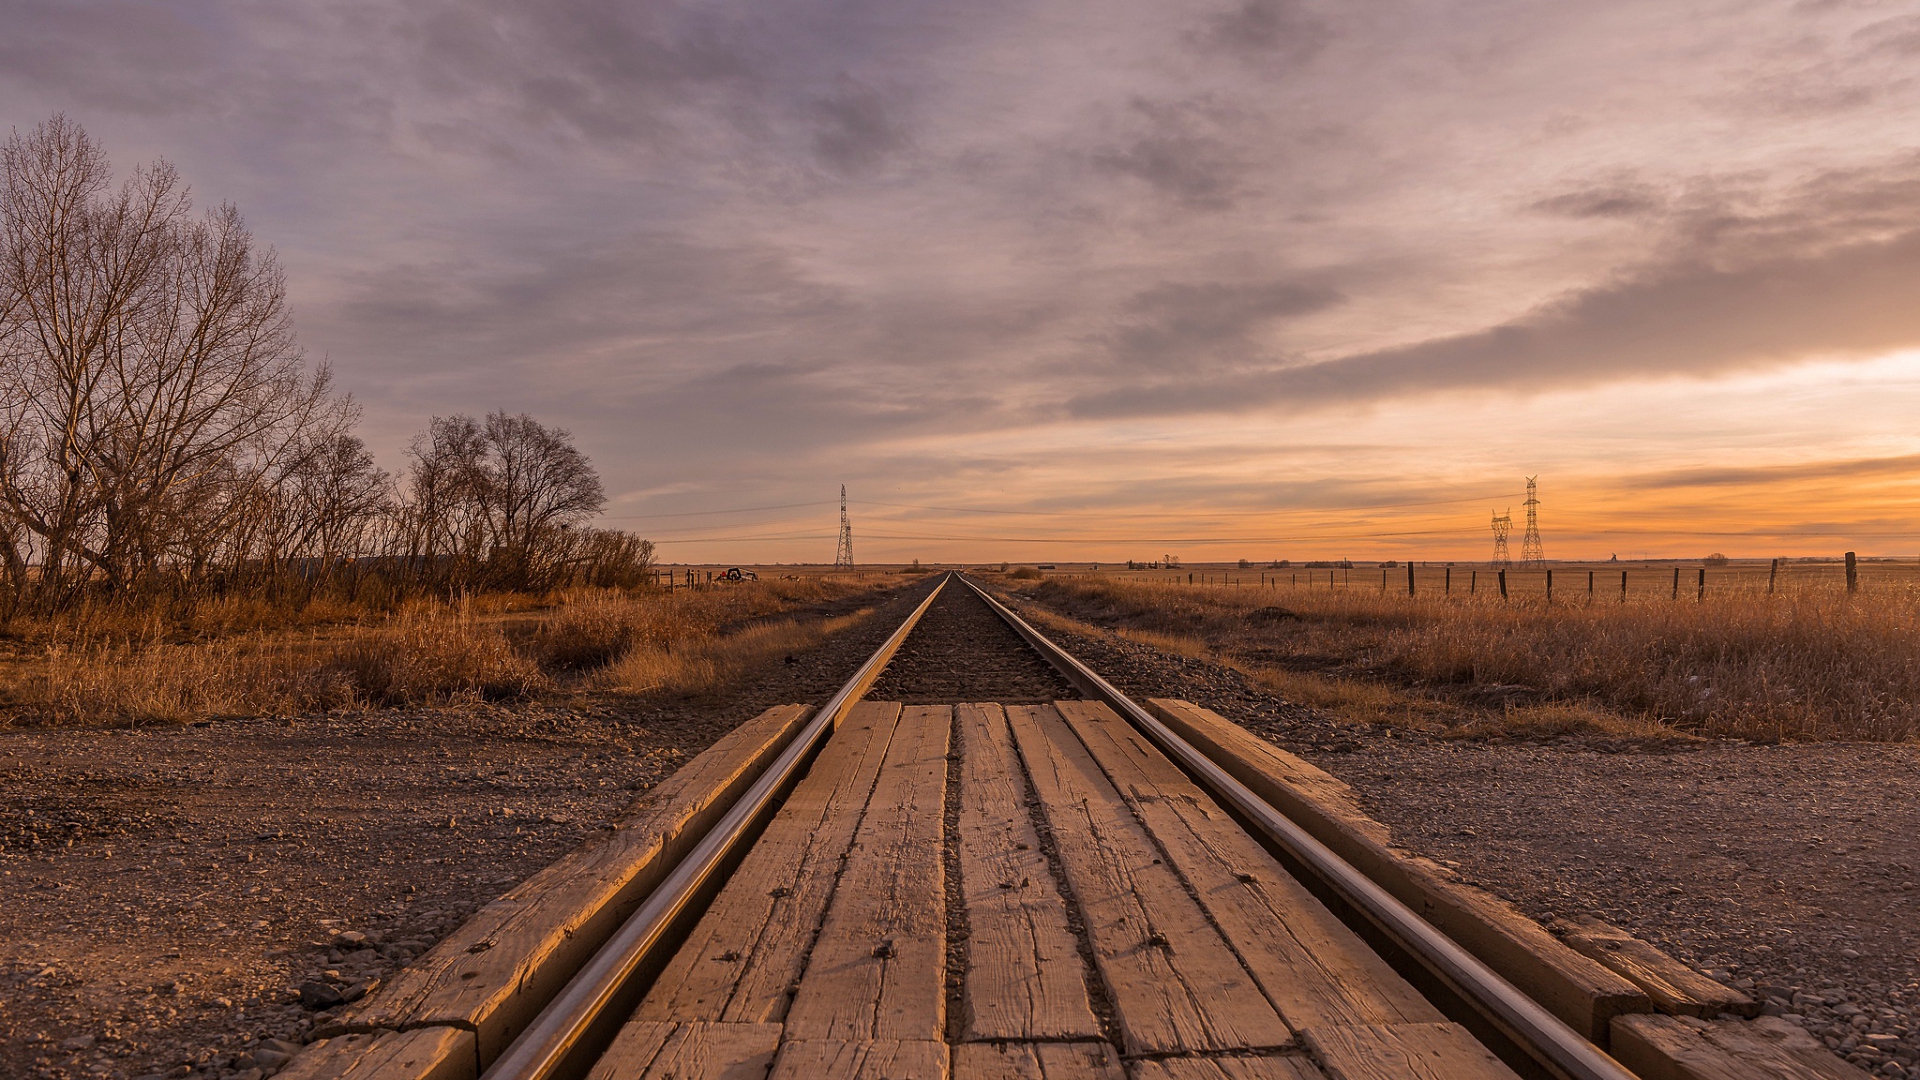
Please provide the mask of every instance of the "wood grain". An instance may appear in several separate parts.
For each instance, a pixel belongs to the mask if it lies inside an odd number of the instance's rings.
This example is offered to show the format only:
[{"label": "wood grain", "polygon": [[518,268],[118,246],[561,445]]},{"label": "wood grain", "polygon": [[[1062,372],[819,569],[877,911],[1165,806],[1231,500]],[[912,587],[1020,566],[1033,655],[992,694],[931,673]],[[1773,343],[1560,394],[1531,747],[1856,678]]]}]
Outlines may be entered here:
[{"label": "wood grain", "polygon": [[1015,1043],[968,1043],[953,1047],[953,1080],[1126,1080],[1119,1056],[1111,1045],[1103,1042]]},{"label": "wood grain", "polygon": [[945,1080],[949,1075],[949,1048],[944,1042],[920,1040],[879,1040],[873,1041],[802,1040],[783,1043],[768,1080]]},{"label": "wood grain", "polygon": [[964,1030],[969,1040],[1099,1039],[1102,1034],[1087,995],[1087,972],[1068,922],[1068,909],[1057,888],[1028,813],[1029,790],[1015,754],[1002,707],[988,704],[955,707],[963,751],[959,781],[958,847],[961,883],[969,930],[964,1000],[967,1008]]},{"label": "wood grain", "polygon": [[1627,932],[1590,916],[1557,921],[1553,927],[1567,944],[1577,952],[1599,962],[1645,990],[1659,1011],[1672,1015],[1711,1018],[1727,1013],[1750,1017],[1758,1013],[1758,1004],[1749,996],[1713,980]]},{"label": "wood grain", "polygon": [[344,1035],[318,1041],[303,1049],[277,1076],[294,1080],[473,1080],[478,1070],[473,1033],[449,1027],[432,1027],[403,1032],[386,1032]]},{"label": "wood grain", "polygon": [[1201,1057],[1173,1058],[1139,1062],[1134,1065],[1133,1080],[1325,1080],[1325,1075],[1306,1057],[1299,1055],[1249,1057]]},{"label": "wood grain", "polygon": [[1095,962],[1112,999],[1127,1054],[1275,1047],[1289,1043],[1289,1031],[1161,856],[1090,756],[1052,706],[1009,706],[1006,710],[1020,754],[1038,796],[1094,949]]},{"label": "wood grain", "polygon": [[1867,1074],[1832,1053],[1809,1033],[1788,1021],[1771,1017],[1750,1021],[1712,1021],[1656,1015],[1635,1015],[1613,1019],[1613,1056],[1644,1080],[1867,1080]]},{"label": "wood grain", "polygon": [[899,704],[862,702],[850,712],[633,1015],[635,1019],[666,1021],[700,1020],[751,1023],[782,1021],[886,754],[900,711]]},{"label": "wood grain", "polygon": [[952,706],[908,706],[904,709],[786,1019],[788,1039],[859,1043],[877,1040],[939,1040],[945,1036],[945,876],[942,856],[947,756],[953,717]]},{"label": "wood grain", "polygon": [[780,1042],[781,1024],[687,1023],[634,1021],[627,1023],[589,1073],[589,1080],[764,1080]]},{"label": "wood grain", "polygon": [[1184,773],[1104,703],[1066,701],[1056,706],[1124,799],[1165,852],[1226,940],[1233,946],[1284,1019],[1296,1030],[1308,1025],[1440,1022],[1445,1017],[1318,901]]},{"label": "wood grain", "polygon": [[1329,1080],[1519,1080],[1515,1074],[1456,1023],[1427,1023],[1413,1024],[1332,1026],[1306,1029],[1301,1035]]}]

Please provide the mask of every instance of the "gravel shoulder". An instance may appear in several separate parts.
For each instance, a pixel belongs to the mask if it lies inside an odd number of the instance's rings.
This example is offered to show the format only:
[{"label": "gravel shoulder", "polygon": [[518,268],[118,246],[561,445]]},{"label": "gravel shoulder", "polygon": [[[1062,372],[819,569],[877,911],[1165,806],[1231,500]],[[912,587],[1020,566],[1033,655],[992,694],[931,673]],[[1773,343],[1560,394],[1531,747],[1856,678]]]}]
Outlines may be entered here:
[{"label": "gravel shoulder", "polygon": [[[1436,859],[1544,921],[1558,915],[1590,914],[1622,927],[1708,973],[1766,998],[1768,1013],[1791,1016],[1857,1064],[1890,1077],[1920,1074],[1920,746],[1856,743],[1753,745],[1741,743],[1567,736],[1536,742],[1454,740],[1344,722],[1336,715],[1280,700],[1224,665],[1164,652],[1106,632],[1076,633],[1048,623],[1041,628],[1132,697],[1175,696],[1206,706],[1319,765],[1352,786],[1364,804],[1409,849]],[[1032,613],[1034,604],[1014,596],[1014,607]]]},{"label": "gravel shoulder", "polygon": [[888,593],[823,605],[819,618],[877,604],[874,615],[806,653],[772,662],[721,700],[665,701],[607,695],[459,708],[213,722],[183,729],[0,731],[0,1078],[197,1077],[258,1080],[341,1000],[359,996],[500,894],[615,820],[634,799],[728,729],[774,704],[825,701],[925,592],[918,582]]}]

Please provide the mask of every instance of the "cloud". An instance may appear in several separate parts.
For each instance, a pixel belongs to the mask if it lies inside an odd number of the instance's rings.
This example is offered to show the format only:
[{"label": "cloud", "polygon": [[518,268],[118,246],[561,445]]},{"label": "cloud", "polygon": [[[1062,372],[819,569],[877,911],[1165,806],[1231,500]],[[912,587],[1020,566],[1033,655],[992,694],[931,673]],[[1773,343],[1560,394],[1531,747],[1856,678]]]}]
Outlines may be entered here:
[{"label": "cloud", "polygon": [[1633,489],[1752,486],[1812,480],[1835,480],[1858,481],[1870,476],[1920,476],[1920,454],[1883,457],[1852,458],[1785,465],[1749,467],[1713,467],[1676,470],[1631,477],[1623,481],[1623,486]]},{"label": "cloud", "polygon": [[1635,218],[1657,214],[1665,208],[1665,200],[1657,189],[1651,186],[1628,181],[1593,187],[1587,187],[1538,200],[1530,208],[1544,213],[1577,219],[1598,218]]},{"label": "cloud", "polygon": [[834,94],[815,103],[818,125],[814,138],[815,152],[822,162],[842,173],[865,172],[877,167],[888,154],[906,147],[910,142],[905,127],[895,118],[881,94],[851,78],[843,76]]},{"label": "cloud", "polygon": [[1303,61],[1319,52],[1332,38],[1331,30],[1323,20],[1297,0],[1244,0],[1232,8],[1217,13],[1206,19],[1203,30],[1190,34],[1189,40],[1206,51],[1236,54],[1248,60],[1264,60],[1276,55],[1295,62]]},{"label": "cloud", "polygon": [[1658,265],[1610,284],[1571,293],[1520,318],[1484,330],[1285,368],[1226,383],[1161,383],[1104,390],[1073,398],[1069,411],[1084,417],[1184,411],[1227,411],[1264,406],[1317,407],[1471,389],[1529,392],[1642,377],[1711,374],[1785,364],[1819,356],[1866,355],[1920,344],[1920,233],[1919,229],[1880,243],[1859,244],[1810,255],[1790,254],[1727,270],[1704,259]]},{"label": "cloud", "polygon": [[1156,193],[1192,210],[1221,211],[1232,208],[1241,193],[1241,179],[1248,167],[1241,150],[1227,132],[1226,118],[1217,104],[1206,102],[1164,103],[1136,99],[1131,109],[1141,130],[1122,145],[1095,150],[1091,160],[1098,171],[1139,180]]},{"label": "cloud", "polygon": [[1248,337],[1254,331],[1277,320],[1323,310],[1342,301],[1342,294],[1323,282],[1287,279],[1258,283],[1165,283],[1133,295],[1124,306],[1129,316],[1107,336],[1113,356],[1130,367],[1179,367],[1191,375],[1195,361],[1245,358],[1255,347]]}]

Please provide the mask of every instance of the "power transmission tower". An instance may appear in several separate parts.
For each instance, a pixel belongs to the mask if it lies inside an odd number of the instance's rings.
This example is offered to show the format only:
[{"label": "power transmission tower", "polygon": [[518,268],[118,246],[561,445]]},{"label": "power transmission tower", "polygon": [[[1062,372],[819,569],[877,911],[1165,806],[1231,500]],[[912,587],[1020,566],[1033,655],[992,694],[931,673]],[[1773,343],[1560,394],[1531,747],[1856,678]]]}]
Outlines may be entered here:
[{"label": "power transmission tower", "polygon": [[1510,510],[1505,514],[1493,514],[1492,519],[1492,528],[1495,538],[1493,566],[1504,568],[1511,564],[1508,539],[1512,525]]},{"label": "power transmission tower", "polygon": [[1545,561],[1542,542],[1538,526],[1538,516],[1537,477],[1529,477],[1527,481],[1526,518],[1526,526],[1522,544],[1522,564],[1528,566],[1543,566]]},{"label": "power transmission tower", "polygon": [[854,565],[853,558],[851,529],[847,506],[846,486],[842,484],[840,496],[840,525],[834,565],[836,569],[852,569]]}]

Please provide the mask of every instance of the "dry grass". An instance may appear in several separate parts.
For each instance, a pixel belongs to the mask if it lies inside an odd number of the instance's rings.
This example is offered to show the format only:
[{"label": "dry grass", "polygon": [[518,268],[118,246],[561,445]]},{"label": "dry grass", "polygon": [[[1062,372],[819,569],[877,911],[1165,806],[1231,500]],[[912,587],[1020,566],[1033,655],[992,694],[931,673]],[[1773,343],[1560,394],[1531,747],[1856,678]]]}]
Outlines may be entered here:
[{"label": "dry grass", "polygon": [[799,607],[869,590],[877,583],[864,576],[765,581],[692,592],[583,590],[548,599],[539,611],[527,611],[527,598],[491,597],[455,604],[415,603],[388,617],[302,630],[240,633],[184,643],[167,640],[160,628],[146,641],[115,635],[48,644],[6,664],[0,686],[6,705],[0,721],[101,726],[189,720],[216,715],[287,715],[333,709],[446,704],[584,689],[626,689],[637,692],[708,693],[766,657],[808,647],[854,618],[801,621],[783,616]]},{"label": "dry grass", "polygon": [[1770,741],[1789,739],[1909,740],[1920,736],[1920,649],[1915,646],[1920,594],[1892,588],[1854,595],[1819,593],[1710,595],[1704,602],[1562,603],[1384,595],[1362,592],[1214,587],[1090,578],[1052,578],[1035,588],[1035,598],[1094,624],[1179,635],[1243,666],[1277,689],[1376,718],[1406,703],[1369,699],[1376,691],[1425,697],[1441,717],[1449,705],[1500,716],[1500,724],[1521,730],[1653,728]]}]

